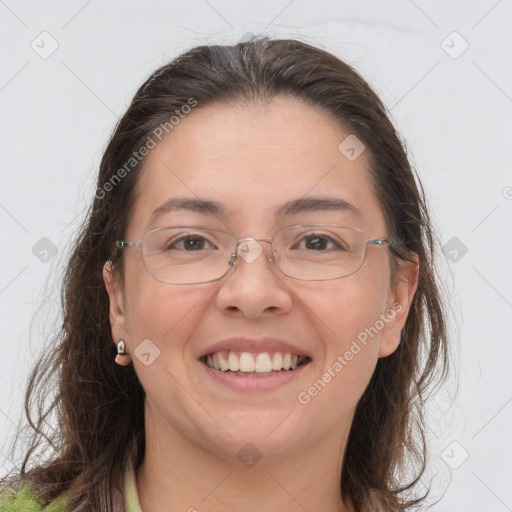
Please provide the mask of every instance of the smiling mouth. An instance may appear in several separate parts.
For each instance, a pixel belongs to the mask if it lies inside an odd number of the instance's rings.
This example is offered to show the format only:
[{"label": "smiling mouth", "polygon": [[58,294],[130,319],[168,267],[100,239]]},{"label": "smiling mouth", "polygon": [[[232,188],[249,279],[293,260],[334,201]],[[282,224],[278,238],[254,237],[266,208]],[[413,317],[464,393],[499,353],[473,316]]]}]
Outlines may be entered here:
[{"label": "smiling mouth", "polygon": [[233,375],[245,377],[263,377],[284,372],[291,372],[302,366],[308,365],[311,361],[311,357],[294,354],[287,352],[277,352],[271,353],[267,352],[257,353],[225,351],[220,351],[202,357],[200,361],[208,367],[218,371]]}]

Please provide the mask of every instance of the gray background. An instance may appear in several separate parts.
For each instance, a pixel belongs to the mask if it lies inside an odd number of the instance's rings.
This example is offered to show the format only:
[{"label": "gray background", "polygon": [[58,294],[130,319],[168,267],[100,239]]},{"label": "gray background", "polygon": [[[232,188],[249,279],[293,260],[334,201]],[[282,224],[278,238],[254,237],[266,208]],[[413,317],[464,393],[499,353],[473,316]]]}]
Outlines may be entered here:
[{"label": "gray background", "polygon": [[454,1],[398,0],[385,2],[270,0],[256,2],[215,0],[133,2],[85,0],[34,2],[0,0],[0,118],[1,162],[0,217],[2,237],[0,291],[2,333],[0,339],[0,468],[4,474],[12,465],[8,443],[21,414],[24,389],[28,372],[52,332],[59,326],[59,279],[69,243],[94,192],[94,180],[103,149],[118,117],[123,113],[136,89],[153,69],[190,47],[204,43],[235,43],[250,33],[301,39],[333,52],[354,66],[374,87],[391,111],[392,119],[407,143],[412,161],[423,182],[444,252],[437,263],[450,297],[453,355],[460,385],[449,381],[429,410],[429,437],[433,444],[428,479],[433,478],[433,511],[512,511],[512,449],[511,322],[512,296],[510,267],[512,191],[511,161],[512,95],[511,37],[512,5],[511,0]]}]

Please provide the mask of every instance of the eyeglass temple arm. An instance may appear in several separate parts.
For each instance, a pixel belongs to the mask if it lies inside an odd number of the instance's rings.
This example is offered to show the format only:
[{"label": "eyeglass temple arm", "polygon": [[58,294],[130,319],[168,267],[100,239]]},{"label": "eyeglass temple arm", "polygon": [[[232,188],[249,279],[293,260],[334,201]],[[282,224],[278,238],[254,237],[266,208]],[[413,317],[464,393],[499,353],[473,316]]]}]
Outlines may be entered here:
[{"label": "eyeglass temple arm", "polygon": [[370,239],[365,241],[369,244],[378,245],[385,245],[390,243],[390,240],[388,239]]},{"label": "eyeglass temple arm", "polygon": [[141,241],[133,243],[129,243],[122,241],[116,241],[116,249],[127,248],[135,248],[143,246]]}]

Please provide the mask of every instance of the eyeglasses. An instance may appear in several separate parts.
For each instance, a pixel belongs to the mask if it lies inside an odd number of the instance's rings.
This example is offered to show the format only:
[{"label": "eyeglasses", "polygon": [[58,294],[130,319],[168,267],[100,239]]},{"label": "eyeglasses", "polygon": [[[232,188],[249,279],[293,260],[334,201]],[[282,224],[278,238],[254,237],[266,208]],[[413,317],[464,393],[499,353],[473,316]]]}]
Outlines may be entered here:
[{"label": "eyeglasses", "polygon": [[366,239],[362,231],[356,228],[330,224],[293,225],[280,231],[270,239],[256,239],[252,237],[238,239],[230,233],[213,227],[186,225],[155,229],[145,234],[140,241],[133,243],[116,241],[116,249],[135,248],[142,248],[142,256],[147,272],[156,280],[170,284],[199,284],[211,282],[221,279],[236,264],[239,256],[250,264],[263,253],[263,248],[260,242],[269,243],[271,247],[271,258],[282,273],[291,278],[308,281],[319,281],[339,279],[356,273],[362,266],[365,259],[368,244],[380,246],[390,244],[388,239]]}]

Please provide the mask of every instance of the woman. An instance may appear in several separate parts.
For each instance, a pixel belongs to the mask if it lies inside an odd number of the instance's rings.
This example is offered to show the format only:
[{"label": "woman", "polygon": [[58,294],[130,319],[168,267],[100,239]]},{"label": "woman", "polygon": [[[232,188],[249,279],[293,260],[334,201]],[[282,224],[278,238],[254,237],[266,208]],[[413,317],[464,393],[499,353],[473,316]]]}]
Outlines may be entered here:
[{"label": "woman", "polygon": [[64,282],[65,324],[53,350],[34,370],[27,395],[27,403],[59,386],[50,410],[39,410],[32,448],[40,448],[44,418],[51,412],[58,412],[59,429],[47,433],[54,446],[52,459],[32,464],[29,450],[19,475],[3,493],[4,509],[13,510],[14,490],[37,509],[52,502],[52,510],[204,511],[233,510],[403,511],[422,501],[408,494],[425,469],[423,410],[426,388],[446,377],[447,351],[444,314],[433,270],[433,236],[425,204],[400,140],[376,94],[353,69],[329,53],[297,41],[260,39],[231,46],[204,46],[193,49],[157,71],[141,87],[114,132],[101,162],[97,191],[86,222],[74,246]]}]

